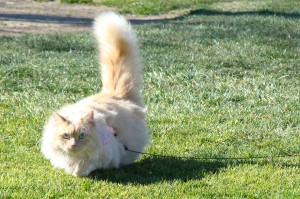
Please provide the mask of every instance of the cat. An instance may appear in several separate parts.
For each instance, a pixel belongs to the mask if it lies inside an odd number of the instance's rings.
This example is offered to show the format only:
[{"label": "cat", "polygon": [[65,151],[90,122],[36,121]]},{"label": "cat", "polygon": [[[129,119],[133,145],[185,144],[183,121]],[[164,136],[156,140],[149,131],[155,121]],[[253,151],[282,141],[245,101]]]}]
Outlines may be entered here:
[{"label": "cat", "polygon": [[141,73],[142,69],[141,65],[139,48],[136,36],[129,22],[122,16],[113,12],[105,12],[96,17],[94,24],[94,34],[98,44],[99,60],[102,82],[102,89],[100,93],[87,97],[76,103],[65,106],[53,113],[45,124],[41,142],[41,150],[46,159],[50,159],[52,166],[62,169],[75,176],[88,176],[93,170],[100,169],[117,168],[121,165],[126,165],[131,163],[139,158],[140,154],[128,151],[127,149],[143,152],[149,143],[148,129],[145,122],[146,110],[141,93],[142,82]]}]

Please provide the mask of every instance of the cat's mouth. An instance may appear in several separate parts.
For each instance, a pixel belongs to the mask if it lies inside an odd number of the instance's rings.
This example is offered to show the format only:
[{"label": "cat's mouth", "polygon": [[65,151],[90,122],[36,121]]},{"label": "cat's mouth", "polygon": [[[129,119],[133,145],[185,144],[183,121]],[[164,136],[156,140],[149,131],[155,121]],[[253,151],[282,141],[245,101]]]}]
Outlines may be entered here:
[{"label": "cat's mouth", "polygon": [[65,152],[70,153],[77,153],[80,149],[80,147],[76,146],[77,147],[72,146],[74,147],[68,147],[64,149]]}]

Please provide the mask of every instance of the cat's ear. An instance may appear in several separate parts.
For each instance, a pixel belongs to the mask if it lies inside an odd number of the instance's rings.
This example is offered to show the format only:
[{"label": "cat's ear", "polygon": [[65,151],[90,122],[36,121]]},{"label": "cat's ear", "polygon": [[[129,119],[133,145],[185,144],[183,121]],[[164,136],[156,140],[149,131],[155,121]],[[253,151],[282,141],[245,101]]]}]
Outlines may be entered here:
[{"label": "cat's ear", "polygon": [[87,123],[93,120],[94,116],[94,112],[92,110],[90,111],[89,111],[87,115],[82,119],[84,123]]},{"label": "cat's ear", "polygon": [[53,119],[58,122],[62,122],[69,123],[69,121],[67,119],[56,112],[55,111],[52,115]]}]

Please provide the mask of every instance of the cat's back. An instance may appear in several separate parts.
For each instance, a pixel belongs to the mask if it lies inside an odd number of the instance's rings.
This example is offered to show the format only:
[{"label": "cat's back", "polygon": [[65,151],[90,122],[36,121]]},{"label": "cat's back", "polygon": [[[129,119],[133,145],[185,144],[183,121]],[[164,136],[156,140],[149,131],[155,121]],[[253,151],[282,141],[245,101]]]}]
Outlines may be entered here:
[{"label": "cat's back", "polygon": [[118,113],[134,115],[143,119],[145,118],[146,107],[132,102],[133,101],[117,98],[110,94],[104,93],[100,93],[95,95],[86,98],[80,101],[78,104],[79,105],[86,108],[103,111],[107,110],[108,111],[113,111]]}]

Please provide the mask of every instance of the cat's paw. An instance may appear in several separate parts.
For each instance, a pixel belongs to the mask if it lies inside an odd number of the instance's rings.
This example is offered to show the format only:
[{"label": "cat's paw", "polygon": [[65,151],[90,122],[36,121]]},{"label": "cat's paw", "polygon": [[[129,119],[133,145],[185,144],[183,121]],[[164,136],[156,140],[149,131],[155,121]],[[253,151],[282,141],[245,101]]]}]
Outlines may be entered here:
[{"label": "cat's paw", "polygon": [[90,171],[91,170],[83,168],[78,165],[77,165],[75,169],[72,173],[73,176],[78,177],[84,177],[89,175]]},{"label": "cat's paw", "polygon": [[73,176],[78,177],[85,177],[89,175],[89,172],[75,172],[75,170],[72,174]]},{"label": "cat's paw", "polygon": [[80,173],[73,172],[72,175],[75,177],[82,177],[84,176],[80,175]]}]

